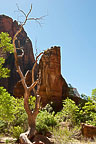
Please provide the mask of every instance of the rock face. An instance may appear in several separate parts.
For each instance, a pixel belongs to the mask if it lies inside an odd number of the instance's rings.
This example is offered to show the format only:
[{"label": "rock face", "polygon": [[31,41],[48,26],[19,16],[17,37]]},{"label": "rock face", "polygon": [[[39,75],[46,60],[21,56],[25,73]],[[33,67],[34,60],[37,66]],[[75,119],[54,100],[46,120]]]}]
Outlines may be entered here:
[{"label": "rock face", "polygon": [[56,47],[56,46],[49,49],[45,52],[44,53],[40,60],[39,67],[39,71],[41,71],[41,82],[40,89],[39,93],[41,97],[42,105],[44,106],[48,103],[52,101],[55,106],[57,110],[61,108],[62,103],[62,99],[65,99],[68,95],[68,90],[69,92],[68,86],[66,82],[62,76],[61,73],[61,65],[60,58],[61,60],[60,53],[60,47]]},{"label": "rock face", "polygon": [[92,140],[95,136],[96,138],[96,126],[89,125],[85,124],[81,124],[81,127],[82,135],[87,138],[92,138]]},{"label": "rock face", "polygon": [[[19,34],[18,39],[16,42],[16,46],[17,48],[19,44],[21,46],[24,51],[24,55],[23,57],[19,59],[19,63],[21,67],[23,73],[25,74],[27,70],[33,69],[32,68],[32,67],[35,61],[33,51],[32,44],[26,33],[23,28],[23,31]],[[14,58],[13,54],[6,54],[6,55],[4,54],[3,56],[6,60],[4,66],[7,67],[11,70],[10,75],[10,77],[6,79],[1,79],[0,81],[0,85],[5,87],[8,91],[9,92],[12,94],[13,94],[13,89],[16,84],[18,80],[20,80],[18,73],[17,74],[14,62]],[[17,22],[12,20],[13,19],[9,17],[4,15],[0,15],[0,33],[3,32],[8,32],[11,37],[13,38],[14,35],[19,28],[20,26]]]}]

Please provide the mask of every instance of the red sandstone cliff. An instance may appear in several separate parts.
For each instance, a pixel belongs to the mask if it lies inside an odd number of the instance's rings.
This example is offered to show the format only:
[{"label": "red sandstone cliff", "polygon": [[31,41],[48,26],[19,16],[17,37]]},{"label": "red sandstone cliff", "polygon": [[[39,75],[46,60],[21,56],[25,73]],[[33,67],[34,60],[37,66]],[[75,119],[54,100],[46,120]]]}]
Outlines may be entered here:
[{"label": "red sandstone cliff", "polygon": [[[33,51],[32,44],[26,33],[23,28],[22,33],[19,34],[18,39],[16,42],[16,47],[18,47],[18,40],[20,44],[20,47],[22,47],[24,51],[24,55],[19,61],[21,68],[24,74],[25,73],[27,72],[25,71],[32,69],[33,64],[35,61]],[[14,62],[14,58],[13,54],[7,54],[3,56],[6,58],[6,62],[5,62],[4,66],[9,68],[11,70],[10,75],[10,77],[9,78],[0,80],[0,85],[5,87],[12,95],[13,93],[13,89],[18,80],[20,80],[18,73],[16,71]],[[0,15],[0,33],[3,32],[8,32],[11,37],[13,38],[14,35],[19,28],[20,27],[16,21],[13,21],[13,19],[9,17],[4,15]]]},{"label": "red sandstone cliff", "polygon": [[64,78],[62,77],[61,72],[61,60],[60,51],[60,47],[55,47],[57,46],[53,47],[47,50],[43,55],[40,60],[39,67],[39,71],[41,71],[41,80],[40,91],[39,93],[41,97],[42,105],[44,106],[48,103],[52,101],[53,103],[54,106],[55,104],[55,109],[58,111],[62,106],[62,100],[67,98],[69,94],[69,89],[67,84]]}]

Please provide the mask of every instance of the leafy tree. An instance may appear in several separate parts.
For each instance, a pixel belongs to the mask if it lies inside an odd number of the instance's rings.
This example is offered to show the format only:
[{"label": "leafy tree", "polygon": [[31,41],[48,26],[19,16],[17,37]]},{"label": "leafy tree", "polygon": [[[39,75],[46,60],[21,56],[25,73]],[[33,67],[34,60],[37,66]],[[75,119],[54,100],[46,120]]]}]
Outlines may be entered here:
[{"label": "leafy tree", "polygon": [[90,99],[89,101],[88,99],[88,103],[87,101],[84,106],[83,106],[81,111],[82,117],[82,122],[84,122],[88,124],[95,125],[96,127],[96,102],[95,102]]},{"label": "leafy tree", "polygon": [[0,119],[4,121],[9,122],[13,121],[14,117],[15,119],[14,114],[14,106],[15,98],[11,96],[10,95],[7,91],[5,91],[7,90],[2,87],[0,87]]},{"label": "leafy tree", "polygon": [[[2,87],[0,87],[0,119],[4,120],[5,121],[12,121],[12,120],[14,116],[13,117],[14,105],[13,107],[14,103],[13,105],[14,101],[14,98],[9,96],[11,95]],[[4,59],[2,54],[8,52],[12,53],[13,51],[13,44],[11,44],[11,42],[12,38],[8,36],[10,35],[7,33],[1,32],[0,37],[0,53],[1,51],[0,55],[1,53],[0,62],[0,78],[7,78],[9,75],[10,70],[8,68],[4,68],[3,65],[5,63],[5,59]]]},{"label": "leafy tree", "polygon": [[[14,101],[15,101],[14,97],[11,97],[9,93],[2,87],[0,87],[0,123],[2,127],[2,123],[4,125],[7,121],[7,124],[13,121],[14,117]],[[11,44],[12,40],[12,38],[8,36],[10,35],[7,33],[1,32],[0,35],[0,78],[7,78],[9,75],[10,70],[8,68],[4,68],[3,65],[5,62],[5,58],[4,60],[3,55],[7,52],[8,52],[12,53],[13,51],[13,44]],[[1,127],[0,128],[1,130]]]}]

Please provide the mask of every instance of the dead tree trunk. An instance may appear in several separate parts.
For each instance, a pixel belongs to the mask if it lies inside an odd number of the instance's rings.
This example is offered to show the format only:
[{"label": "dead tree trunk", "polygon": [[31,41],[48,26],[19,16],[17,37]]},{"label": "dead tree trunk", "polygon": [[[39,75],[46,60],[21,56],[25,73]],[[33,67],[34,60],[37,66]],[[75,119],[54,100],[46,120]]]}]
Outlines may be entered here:
[{"label": "dead tree trunk", "polygon": [[[20,27],[20,28],[16,33],[13,38],[14,53],[15,61],[16,68],[19,75],[21,79],[22,84],[24,88],[24,107],[26,112],[28,116],[28,127],[29,127],[27,132],[20,135],[20,143],[23,144],[32,144],[30,140],[31,138],[32,140],[32,136],[33,138],[36,132],[36,118],[39,111],[40,105],[40,96],[38,95],[39,87],[40,78],[40,74],[39,73],[39,77],[35,82],[34,79],[34,70],[36,66],[38,58],[44,53],[42,52],[36,57],[36,61],[32,69],[32,83],[30,87],[28,87],[25,81],[26,75],[24,76],[22,72],[18,62],[18,58],[23,57],[24,53],[22,49],[21,48],[17,48],[19,49],[23,52],[22,53],[21,55],[17,55],[16,47],[15,45],[15,41],[17,38],[18,34],[20,34],[21,30],[22,32],[23,27],[25,24],[27,20],[35,20],[37,21],[41,19],[43,17],[37,18],[28,18],[29,15],[32,9],[32,5],[31,4],[31,8],[27,15],[21,10],[19,8],[17,9],[23,13],[25,17],[25,21],[24,22]],[[35,91],[34,87],[37,85],[38,84],[37,92],[35,92],[36,94],[36,101],[35,108],[33,112],[31,111],[28,103],[28,100],[30,96],[31,91],[33,90]]]}]

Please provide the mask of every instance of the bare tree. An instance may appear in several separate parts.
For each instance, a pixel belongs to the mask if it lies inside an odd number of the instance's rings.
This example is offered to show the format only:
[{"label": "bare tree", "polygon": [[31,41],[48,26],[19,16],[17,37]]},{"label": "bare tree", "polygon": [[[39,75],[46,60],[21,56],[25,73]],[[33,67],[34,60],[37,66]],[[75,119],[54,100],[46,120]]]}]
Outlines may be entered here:
[{"label": "bare tree", "polygon": [[[26,15],[18,6],[18,10],[21,12],[22,12],[25,17],[25,20],[23,24],[21,24],[19,29],[14,36],[13,39],[14,52],[15,62],[16,69],[21,79],[22,84],[24,88],[24,107],[26,112],[28,116],[28,127],[29,127],[27,132],[20,135],[20,142],[23,144],[32,144],[30,140],[35,135],[36,129],[36,118],[39,111],[40,105],[40,96],[38,94],[39,89],[40,77],[41,74],[39,72],[39,76],[37,80],[35,82],[34,79],[34,71],[37,64],[37,62],[38,58],[45,52],[41,52],[36,58],[35,64],[34,65],[32,69],[32,82],[31,86],[28,87],[25,80],[26,79],[26,75],[25,73],[25,77],[21,70],[18,60],[21,56],[22,58],[24,54],[24,52],[21,48],[17,48],[20,49],[22,52],[22,54],[20,55],[17,54],[17,49],[15,43],[16,40],[18,35],[20,34],[23,29],[23,27],[29,19],[30,20],[34,20],[40,24],[39,20],[41,20],[44,16],[43,17],[35,18],[29,18],[29,14],[31,13],[32,9],[32,4],[31,7],[28,13]],[[36,101],[35,108],[32,112],[31,110],[28,103],[28,100],[30,96],[30,94],[33,89],[36,96]],[[37,91],[35,91],[34,87],[38,84]]]}]

